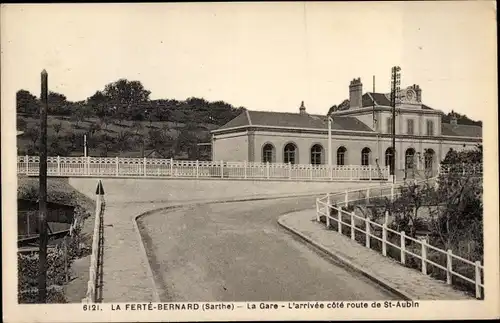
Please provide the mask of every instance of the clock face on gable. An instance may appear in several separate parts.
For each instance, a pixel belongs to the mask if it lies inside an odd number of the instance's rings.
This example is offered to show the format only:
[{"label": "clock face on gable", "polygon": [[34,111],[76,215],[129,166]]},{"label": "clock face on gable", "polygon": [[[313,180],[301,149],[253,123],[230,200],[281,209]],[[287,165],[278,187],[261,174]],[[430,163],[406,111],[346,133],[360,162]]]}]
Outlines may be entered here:
[{"label": "clock face on gable", "polygon": [[415,91],[414,91],[410,89],[406,91],[405,96],[405,100],[408,101],[412,102],[416,100],[416,95]]}]

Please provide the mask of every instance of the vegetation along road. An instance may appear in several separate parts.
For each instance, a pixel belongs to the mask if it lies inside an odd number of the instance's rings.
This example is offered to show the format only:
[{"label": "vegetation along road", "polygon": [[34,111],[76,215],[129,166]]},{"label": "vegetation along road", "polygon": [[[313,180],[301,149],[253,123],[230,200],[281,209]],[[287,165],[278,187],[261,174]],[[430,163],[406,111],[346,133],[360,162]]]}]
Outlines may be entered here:
[{"label": "vegetation along road", "polygon": [[280,215],[289,212],[313,207],[312,198],[285,199],[200,205],[186,208],[160,211],[144,217],[138,221],[157,283],[161,301],[279,301],[294,300],[298,301],[319,300],[370,300],[397,299],[397,297],[364,277],[353,272],[314,250],[279,226],[277,220]]}]

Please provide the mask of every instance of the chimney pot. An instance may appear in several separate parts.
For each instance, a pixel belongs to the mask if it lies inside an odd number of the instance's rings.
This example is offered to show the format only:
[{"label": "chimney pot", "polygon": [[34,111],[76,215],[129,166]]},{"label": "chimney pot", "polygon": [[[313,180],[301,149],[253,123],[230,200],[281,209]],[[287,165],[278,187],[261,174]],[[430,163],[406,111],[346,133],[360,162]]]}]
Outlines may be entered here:
[{"label": "chimney pot", "polygon": [[302,100],[301,105],[299,109],[300,114],[307,114],[306,111],[305,105],[304,104],[304,100],[303,102]]},{"label": "chimney pot", "polygon": [[359,108],[363,107],[362,106],[362,86],[361,79],[359,78],[355,78],[350,82],[349,89],[349,97],[350,109]]}]

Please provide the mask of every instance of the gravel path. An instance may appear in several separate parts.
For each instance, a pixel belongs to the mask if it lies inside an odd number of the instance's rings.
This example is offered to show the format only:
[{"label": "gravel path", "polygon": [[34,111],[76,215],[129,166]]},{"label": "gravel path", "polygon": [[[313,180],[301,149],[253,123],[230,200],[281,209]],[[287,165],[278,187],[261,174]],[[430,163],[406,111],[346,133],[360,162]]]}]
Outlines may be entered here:
[{"label": "gravel path", "polygon": [[313,207],[314,200],[310,198],[272,200],[202,205],[153,213],[139,220],[139,224],[149,255],[149,260],[156,278],[160,295],[161,301],[245,301],[370,300],[397,299],[397,296],[391,294],[361,275],[355,274],[329,258],[324,257],[300,241],[277,224],[277,219],[281,214]]}]

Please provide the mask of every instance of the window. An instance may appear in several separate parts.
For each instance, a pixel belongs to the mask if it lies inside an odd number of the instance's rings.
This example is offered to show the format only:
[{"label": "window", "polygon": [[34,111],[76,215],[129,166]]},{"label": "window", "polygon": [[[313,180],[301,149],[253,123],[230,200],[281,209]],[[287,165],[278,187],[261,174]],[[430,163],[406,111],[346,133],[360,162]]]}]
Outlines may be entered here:
[{"label": "window", "polygon": [[272,144],[268,143],[263,146],[262,157],[262,162],[266,163],[267,162],[272,163],[274,160],[274,147]]},{"label": "window", "polygon": [[409,148],[406,150],[405,157],[405,163],[406,169],[413,169],[414,167],[414,161],[415,151],[413,148]]},{"label": "window", "polygon": [[408,119],[407,122],[407,134],[409,135],[413,135],[414,133],[414,120],[412,119]]},{"label": "window", "polygon": [[311,149],[311,164],[316,165],[322,164],[322,158],[323,148],[321,145],[315,144],[317,145],[313,145]]},{"label": "window", "polygon": [[392,166],[392,164],[394,159],[394,155],[392,147],[390,147],[386,150],[385,155],[385,166],[393,167]]},{"label": "window", "polygon": [[347,151],[345,147],[342,146],[338,148],[337,153],[337,165],[345,165],[345,159],[346,151]]},{"label": "window", "polygon": [[288,163],[295,164],[296,162],[296,154],[297,148],[294,143],[290,143],[286,145],[284,149],[284,163]]},{"label": "window", "polygon": [[434,122],[431,120],[427,120],[427,124],[426,122],[427,128],[427,136],[433,136],[434,134]]},{"label": "window", "polygon": [[390,118],[387,118],[387,133],[391,133],[392,135],[392,117],[388,117]]},{"label": "window", "polygon": [[368,166],[370,163],[370,154],[371,150],[368,147],[364,147],[361,153],[361,165],[366,166]]},{"label": "window", "polygon": [[424,155],[425,170],[432,171],[433,165],[434,155],[434,151],[431,149],[427,149]]}]

